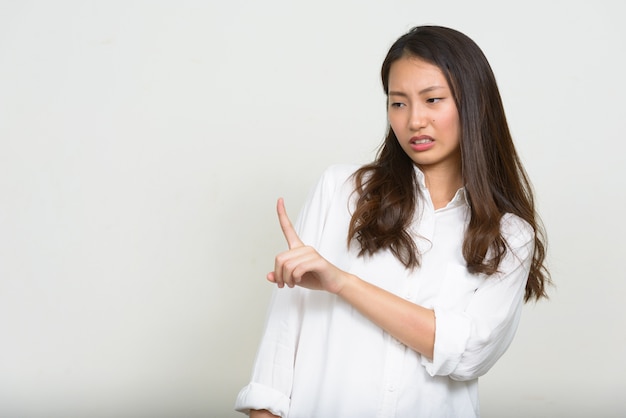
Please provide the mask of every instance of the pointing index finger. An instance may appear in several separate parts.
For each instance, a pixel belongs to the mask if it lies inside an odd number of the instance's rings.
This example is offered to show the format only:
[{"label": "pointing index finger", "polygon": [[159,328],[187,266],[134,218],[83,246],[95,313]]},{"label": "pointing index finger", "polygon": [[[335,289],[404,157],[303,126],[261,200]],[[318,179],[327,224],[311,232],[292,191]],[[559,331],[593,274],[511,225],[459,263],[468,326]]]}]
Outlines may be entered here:
[{"label": "pointing index finger", "polygon": [[279,198],[277,204],[277,211],[280,225],[289,247],[291,249],[296,247],[300,247],[304,245],[300,239],[291,222],[287,214],[284,204],[283,198]]}]

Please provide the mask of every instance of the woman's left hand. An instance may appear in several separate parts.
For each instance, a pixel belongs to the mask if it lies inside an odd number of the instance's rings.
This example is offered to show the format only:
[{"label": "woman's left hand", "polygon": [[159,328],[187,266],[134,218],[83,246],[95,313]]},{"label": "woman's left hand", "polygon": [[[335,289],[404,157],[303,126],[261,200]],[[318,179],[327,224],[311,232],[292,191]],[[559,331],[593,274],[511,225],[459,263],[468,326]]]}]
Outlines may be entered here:
[{"label": "woman's left hand", "polygon": [[275,257],[275,266],[273,272],[268,273],[267,278],[270,282],[274,283],[280,288],[287,286],[291,288],[296,285],[315,290],[324,290],[335,294],[340,292],[349,276],[346,272],[339,269],[322,257],[314,248],[307,246],[301,241],[286,212],[283,199],[279,198],[277,204],[277,210],[279,222],[285,238],[290,249],[280,254]]}]

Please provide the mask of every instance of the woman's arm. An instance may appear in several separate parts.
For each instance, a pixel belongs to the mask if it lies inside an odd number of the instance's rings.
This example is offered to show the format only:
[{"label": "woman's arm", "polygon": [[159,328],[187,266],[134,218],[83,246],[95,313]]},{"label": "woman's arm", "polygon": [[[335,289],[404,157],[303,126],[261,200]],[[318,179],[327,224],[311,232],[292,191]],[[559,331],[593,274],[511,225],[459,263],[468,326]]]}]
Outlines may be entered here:
[{"label": "woman's arm", "polygon": [[277,210],[280,224],[289,246],[289,250],[277,256],[274,271],[268,274],[268,280],[280,287],[293,287],[297,285],[312,289],[323,290],[336,294],[348,302],[356,309],[391,335],[409,347],[429,358],[433,357],[435,334],[435,318],[434,311],[415,304],[362,280],[356,276],[339,269],[325,259],[313,248],[303,244],[288,218],[282,199],[278,199]]},{"label": "woman's arm", "polygon": [[435,334],[435,315],[433,310],[427,309],[395,295],[371,284],[353,275],[345,273],[344,284],[337,294],[361,313],[392,336],[412,349],[429,358],[433,357]]}]

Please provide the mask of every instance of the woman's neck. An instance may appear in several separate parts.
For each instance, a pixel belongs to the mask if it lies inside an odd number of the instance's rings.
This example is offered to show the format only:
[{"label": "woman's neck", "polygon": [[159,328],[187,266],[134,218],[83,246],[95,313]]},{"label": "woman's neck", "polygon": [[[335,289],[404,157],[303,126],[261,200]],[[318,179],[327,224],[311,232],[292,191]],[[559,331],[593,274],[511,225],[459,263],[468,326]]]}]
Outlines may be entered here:
[{"label": "woman's neck", "polygon": [[460,170],[454,170],[457,172],[453,172],[449,170],[422,170],[424,174],[424,179],[426,187],[429,193],[435,209],[438,209],[446,206],[454,197],[457,192],[463,185],[462,178]]}]

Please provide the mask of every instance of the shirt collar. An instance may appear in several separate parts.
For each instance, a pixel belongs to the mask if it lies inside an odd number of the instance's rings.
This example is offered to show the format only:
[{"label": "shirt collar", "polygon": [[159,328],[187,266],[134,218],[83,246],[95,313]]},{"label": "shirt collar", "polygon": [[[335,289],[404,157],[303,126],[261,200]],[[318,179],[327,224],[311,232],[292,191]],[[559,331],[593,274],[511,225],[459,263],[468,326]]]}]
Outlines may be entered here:
[{"label": "shirt collar", "polygon": [[[457,191],[452,199],[446,206],[446,208],[450,208],[464,205],[469,207],[469,200],[465,188],[461,186]],[[424,174],[418,166],[414,164],[415,173],[418,185],[422,191],[426,192],[427,190],[425,183],[425,178]]]}]

